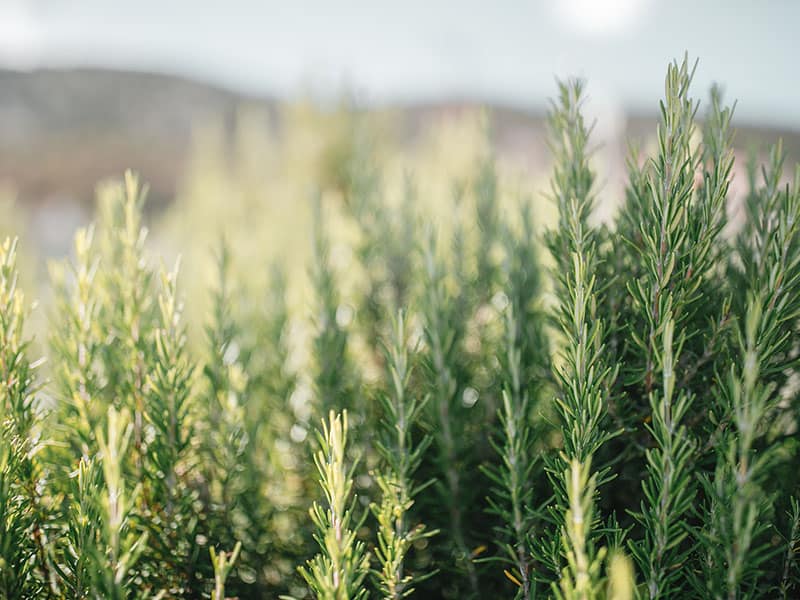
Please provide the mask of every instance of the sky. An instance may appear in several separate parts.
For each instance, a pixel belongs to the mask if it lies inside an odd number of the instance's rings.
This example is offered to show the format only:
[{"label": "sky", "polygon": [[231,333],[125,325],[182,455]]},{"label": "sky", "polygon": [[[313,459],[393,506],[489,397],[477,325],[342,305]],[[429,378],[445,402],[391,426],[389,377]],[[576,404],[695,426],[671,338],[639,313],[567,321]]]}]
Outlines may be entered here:
[{"label": "sky", "polygon": [[800,2],[789,0],[563,0],[559,2],[515,1],[358,0],[273,2],[268,0],[138,0],[134,2],[106,0],[0,0],[0,67],[20,69],[87,66],[166,72],[204,80],[250,94],[290,97],[300,94],[336,95],[347,89],[363,102],[375,104],[455,99],[469,99],[540,110],[554,90],[554,78],[575,75],[589,79],[588,91],[597,112],[654,112],[661,96],[666,63],[686,53],[700,60],[694,90],[703,99],[713,81],[723,82],[727,98],[738,100],[737,121],[800,129]]}]

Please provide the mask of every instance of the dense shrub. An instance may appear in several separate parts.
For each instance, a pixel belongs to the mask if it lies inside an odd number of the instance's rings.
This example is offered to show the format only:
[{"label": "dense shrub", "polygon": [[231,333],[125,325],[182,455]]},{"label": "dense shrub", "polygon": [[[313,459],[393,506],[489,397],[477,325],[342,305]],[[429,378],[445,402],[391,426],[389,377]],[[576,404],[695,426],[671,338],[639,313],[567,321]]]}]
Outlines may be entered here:
[{"label": "dense shrub", "polygon": [[[216,598],[315,597],[334,600],[369,597],[648,598],[792,598],[800,594],[800,461],[797,329],[800,293],[800,167],[789,182],[779,143],[758,177],[751,173],[742,227],[729,225],[732,113],[715,88],[701,128],[695,124],[698,103],[689,95],[693,70],[686,60],[668,66],[654,156],[631,154],[625,199],[611,223],[596,224],[590,130],[581,113],[583,83],[562,82],[548,116],[553,165],[550,194],[559,218],[542,240],[535,219],[540,202],[522,199],[514,212],[503,213],[493,159],[482,157],[471,180],[455,185],[447,226],[436,227],[409,177],[400,202],[390,203],[368,140],[356,136],[333,170],[341,206],[318,194],[309,204],[314,217],[310,273],[313,313],[308,344],[299,344],[286,289],[290,272],[279,263],[269,271],[269,295],[253,297],[258,268],[233,270],[230,242],[207,240],[216,278],[205,300],[181,293],[179,268],[154,267],[142,221],[144,191],[134,175],[100,189],[98,222],[76,234],[72,259],[53,266],[48,373],[41,376],[23,328],[29,307],[17,285],[16,242],[0,246],[0,596],[10,598]],[[351,247],[365,276],[355,307],[344,302],[331,241],[330,216],[334,210],[352,226]],[[190,335],[183,301],[210,306],[201,335]]]}]

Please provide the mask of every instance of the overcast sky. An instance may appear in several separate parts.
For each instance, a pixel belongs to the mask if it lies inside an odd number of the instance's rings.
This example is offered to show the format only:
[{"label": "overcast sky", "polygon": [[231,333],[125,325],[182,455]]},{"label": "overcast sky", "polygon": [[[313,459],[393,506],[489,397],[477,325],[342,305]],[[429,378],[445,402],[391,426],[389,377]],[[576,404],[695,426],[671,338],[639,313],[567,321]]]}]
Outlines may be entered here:
[{"label": "overcast sky", "polygon": [[365,101],[382,102],[467,98],[538,108],[553,91],[554,76],[580,75],[589,78],[589,95],[603,108],[625,107],[653,112],[662,90],[666,62],[686,51],[700,59],[695,90],[703,98],[712,80],[724,82],[728,98],[739,98],[738,120],[800,129],[800,2],[789,0],[564,0],[553,2],[482,0],[385,2],[379,0],[297,1],[273,2],[266,0],[138,0],[127,2],[107,0],[0,0],[0,66],[26,69],[41,66],[103,66],[176,73],[207,80],[250,93],[288,96],[308,92],[327,94],[354,88]]}]

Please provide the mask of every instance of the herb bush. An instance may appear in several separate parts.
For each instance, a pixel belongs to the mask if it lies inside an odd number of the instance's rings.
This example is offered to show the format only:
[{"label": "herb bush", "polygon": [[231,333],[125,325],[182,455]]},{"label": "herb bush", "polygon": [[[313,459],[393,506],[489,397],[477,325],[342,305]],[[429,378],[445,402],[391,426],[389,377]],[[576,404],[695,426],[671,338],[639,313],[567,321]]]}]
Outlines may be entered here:
[{"label": "herb bush", "polygon": [[387,203],[380,171],[369,159],[370,144],[353,143],[336,171],[344,215],[357,232],[352,250],[366,274],[354,314],[341,300],[340,277],[331,260],[330,206],[317,197],[313,209],[313,316],[305,361],[295,361],[285,267],[274,265],[266,298],[247,294],[249,273],[233,270],[230,243],[213,243],[215,274],[202,336],[190,337],[183,304],[202,301],[182,293],[179,267],[154,266],[141,218],[145,192],[133,174],[98,190],[99,221],[75,235],[73,257],[51,269],[54,298],[49,322],[47,374],[23,330],[30,307],[17,284],[16,242],[7,239],[0,248],[0,595],[5,598],[404,598],[791,598],[800,596],[800,465],[797,325],[800,299],[800,167],[789,182],[780,143],[760,171],[751,165],[742,227],[729,225],[733,111],[714,88],[701,128],[690,89],[693,69],[686,60],[668,67],[654,156],[631,154],[625,199],[609,224],[596,224],[590,129],[581,114],[583,83],[561,82],[549,114],[552,173],[549,199],[557,208],[557,224],[540,240],[533,201],[521,200],[514,211],[500,212],[498,177],[490,155],[479,162],[469,183],[455,186],[448,227],[432,226],[410,177],[400,203]]}]

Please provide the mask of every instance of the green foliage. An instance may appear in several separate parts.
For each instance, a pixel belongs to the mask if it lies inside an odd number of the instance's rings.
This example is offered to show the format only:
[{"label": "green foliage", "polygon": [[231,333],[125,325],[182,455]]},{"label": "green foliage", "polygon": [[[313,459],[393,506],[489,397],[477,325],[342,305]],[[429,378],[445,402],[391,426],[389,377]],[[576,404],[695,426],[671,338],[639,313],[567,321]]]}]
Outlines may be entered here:
[{"label": "green foliage", "polygon": [[783,598],[787,598],[800,587],[800,560],[798,560],[800,553],[800,502],[795,498],[791,498],[791,508],[787,515],[789,519],[788,535],[784,539],[786,546],[786,551],[784,557],[779,590]]},{"label": "green foliage", "polygon": [[67,506],[64,517],[67,524],[58,552],[57,567],[65,594],[75,598],[91,598],[92,579],[95,575],[98,560],[102,563],[100,567],[105,568],[105,561],[99,536],[102,526],[102,515],[98,491],[104,485],[101,472],[96,462],[82,457],[75,472],[71,475],[68,493],[71,499]]},{"label": "green foliage", "polygon": [[348,351],[348,333],[341,323],[341,311],[343,307],[340,301],[336,278],[330,260],[330,238],[325,229],[323,210],[320,199],[316,197],[314,201],[314,230],[313,234],[314,256],[311,279],[319,304],[316,321],[317,331],[314,341],[314,378],[319,414],[325,414],[331,410],[353,409],[356,385],[354,372],[349,360]]},{"label": "green foliage", "polygon": [[596,232],[589,222],[594,199],[592,189],[594,175],[589,166],[587,153],[589,132],[580,113],[584,85],[579,80],[560,85],[560,95],[550,114],[551,143],[557,162],[551,185],[559,213],[559,229],[550,236],[550,248],[557,259],[559,301],[557,316],[564,343],[561,364],[556,373],[560,389],[556,404],[564,445],[560,458],[550,467],[556,497],[555,524],[561,532],[561,553],[567,564],[560,568],[560,584],[553,583],[554,592],[558,597],[577,600],[599,597],[601,587],[601,563],[606,549],[595,550],[598,523],[594,506],[598,475],[591,473],[592,457],[612,435],[605,427],[609,382],[616,374],[605,361],[604,347],[605,321],[596,312]]},{"label": "green foliage", "polygon": [[17,241],[6,238],[0,246],[0,594],[8,598],[35,596],[44,588],[47,563],[44,551],[44,526],[39,486],[42,475],[39,457],[41,448],[35,428],[39,419],[35,402],[37,387],[34,371],[35,367],[25,356],[30,342],[25,339],[23,329],[27,310],[22,292],[17,286],[16,252]]},{"label": "green foliage", "polygon": [[61,317],[55,321],[50,338],[52,353],[57,359],[54,376],[61,397],[60,410],[60,420],[71,432],[68,436],[75,450],[86,457],[95,446],[94,432],[101,425],[106,415],[103,402],[98,401],[104,384],[103,375],[97,367],[104,346],[99,321],[99,314],[101,309],[100,288],[98,281],[98,260],[95,247],[94,226],[77,232],[74,239],[74,262],[61,269],[56,265],[52,265],[51,274],[56,292],[56,310]]},{"label": "green foliage", "polygon": [[224,551],[217,553],[213,546],[210,549],[211,559],[214,569],[214,575],[215,585],[211,595],[211,600],[223,600],[226,598],[225,591],[225,582],[229,574],[239,555],[241,548],[240,541],[229,554]]},{"label": "green foliage", "polygon": [[425,387],[430,399],[428,403],[436,457],[437,475],[436,486],[446,514],[446,527],[440,527],[450,537],[451,545],[447,548],[448,564],[467,576],[468,594],[475,595],[478,591],[477,573],[468,544],[465,519],[468,491],[464,489],[463,475],[470,467],[467,461],[469,453],[465,445],[466,408],[462,401],[465,382],[459,379],[464,359],[459,347],[465,336],[463,306],[448,290],[444,260],[437,253],[435,237],[431,231],[424,249],[425,278],[421,307],[425,339],[428,350],[425,367],[427,379]]},{"label": "green foliage", "polygon": [[532,598],[536,590],[532,575],[532,531],[537,520],[535,512],[534,475],[538,466],[536,436],[544,433],[541,426],[537,427],[534,409],[538,404],[550,365],[542,311],[537,303],[542,292],[529,204],[522,207],[522,229],[520,235],[507,230],[504,269],[508,292],[504,323],[505,343],[500,359],[504,384],[499,420],[502,435],[493,443],[503,462],[486,470],[493,484],[493,495],[487,499],[490,511],[501,518],[501,525],[497,528],[498,540],[505,551],[501,558],[511,569],[505,571],[506,577],[517,585],[519,598]]},{"label": "green foliage", "polygon": [[[402,598],[553,597],[566,600],[654,598],[795,598],[800,590],[800,453],[799,328],[800,302],[800,168],[791,177],[781,145],[774,146],[759,174],[754,160],[745,168],[750,187],[742,203],[734,194],[733,113],[715,86],[704,114],[690,93],[694,69],[686,59],[668,66],[653,156],[631,151],[624,201],[600,223],[589,127],[582,115],[584,82],[561,82],[547,119],[554,162],[549,186],[556,226],[542,237],[539,228],[549,223],[539,204],[512,194],[488,147],[465,161],[472,171],[452,182],[451,195],[427,181],[436,165],[392,184],[393,164],[380,164],[372,133],[354,116],[349,137],[341,134],[317,196],[297,210],[313,215],[313,229],[282,232],[278,239],[302,238],[279,259],[239,251],[262,243],[249,225],[227,230],[210,263],[207,235],[202,260],[187,256],[188,279],[153,265],[143,209],[145,191],[132,174],[98,188],[98,221],[75,234],[73,256],[52,266],[47,375],[40,378],[25,324],[29,311],[19,288],[15,241],[0,245],[0,595],[4,598]],[[322,421],[312,462],[307,433]],[[255,221],[258,203],[243,213]],[[741,207],[742,222],[728,220]],[[300,275],[292,263],[307,261]]]},{"label": "green foliage", "polygon": [[558,586],[554,585],[554,596],[560,600],[588,600],[602,596],[600,581],[602,564],[605,554],[605,547],[595,551],[590,537],[594,519],[594,498],[596,486],[596,475],[590,475],[591,467],[591,459],[581,462],[573,457],[563,475],[568,503],[564,518],[562,541],[566,562]]},{"label": "green foliage", "polygon": [[387,379],[390,383],[390,390],[382,396],[384,413],[382,421],[382,439],[377,443],[384,465],[375,477],[381,493],[380,503],[372,503],[371,509],[378,523],[376,557],[381,567],[375,574],[380,592],[384,598],[395,600],[409,596],[414,592],[413,584],[432,574],[415,575],[409,572],[406,557],[414,544],[437,533],[436,531],[427,531],[423,523],[412,525],[410,510],[414,503],[414,498],[432,482],[416,484],[413,477],[431,441],[430,435],[425,435],[415,442],[413,434],[425,405],[426,398],[421,401],[409,396],[409,386],[411,371],[404,313],[400,311],[394,323],[393,336],[386,349]]},{"label": "green foliage", "polygon": [[[99,504],[99,542],[88,549],[94,558],[90,571],[92,580],[90,593],[97,598],[108,598],[116,600],[139,595],[131,576],[131,570],[145,548],[148,533],[137,533],[131,525],[131,512],[142,488],[138,487],[128,493],[122,472],[124,459],[130,445],[133,429],[127,410],[119,414],[114,407],[109,407],[107,420],[108,424],[107,436],[101,430],[96,432],[103,475],[103,486],[95,499]],[[87,494],[91,494],[96,490],[88,489]]]},{"label": "green foliage", "polygon": [[331,411],[328,420],[322,422],[322,429],[318,434],[320,449],[314,456],[325,500],[324,504],[314,503],[310,512],[312,521],[317,529],[315,536],[321,552],[308,562],[306,566],[300,567],[300,572],[311,588],[316,597],[325,600],[344,600],[367,597],[367,593],[362,583],[368,573],[370,560],[363,543],[356,540],[356,533],[359,523],[355,516],[355,499],[351,497],[353,467],[346,464],[346,455],[348,424],[346,411],[337,416]]},{"label": "green foliage", "polygon": [[[724,211],[724,194],[713,191],[714,184],[727,187],[727,174],[720,175],[726,183],[706,181],[703,206],[695,207],[692,199],[697,158],[692,144],[693,118],[698,105],[687,96],[692,75],[685,59],[681,65],[669,65],[666,83],[666,100],[662,105],[662,121],[659,125],[659,152],[647,173],[647,192],[638,200],[641,219],[637,249],[644,268],[641,276],[629,285],[634,308],[645,325],[646,337],[634,334],[634,343],[645,358],[639,372],[630,374],[630,382],[641,383],[650,401],[650,417],[647,428],[656,446],[645,451],[648,477],[643,481],[643,497],[637,518],[644,527],[644,540],[631,542],[631,549],[642,572],[650,598],[668,597],[681,591],[681,566],[692,548],[685,541],[688,535],[686,517],[694,502],[696,481],[691,475],[694,444],[683,422],[693,402],[692,392],[678,387],[681,352],[688,336],[697,334],[682,327],[691,317],[703,277],[712,267],[707,262],[709,251],[721,226],[720,211]],[[728,152],[724,146],[713,150],[715,156]]]},{"label": "green foliage", "polygon": [[564,440],[564,451],[569,464],[574,457],[580,463],[586,462],[609,436],[603,427],[607,381],[615,375],[603,361],[604,321],[596,313],[596,233],[588,220],[593,208],[592,183],[594,176],[588,165],[588,132],[579,110],[582,97],[583,84],[577,80],[560,87],[560,100],[551,113],[552,145],[557,161],[552,183],[553,193],[559,212],[559,228],[551,236],[550,245],[557,260],[559,301],[557,319],[565,340],[563,362],[557,373],[562,392],[557,404]]},{"label": "green foliage", "polygon": [[[76,234],[74,263],[66,268],[53,267],[60,311],[50,345],[59,362],[56,370],[59,402],[53,412],[58,418],[60,443],[53,448],[51,460],[61,467],[77,463],[77,473],[70,473],[67,486],[55,482],[65,505],[65,520],[57,527],[68,531],[66,546],[55,553],[67,562],[55,565],[64,578],[50,587],[78,590],[77,595],[95,594],[98,582],[86,580],[85,573],[106,573],[103,588],[108,597],[129,597],[133,590],[144,596],[150,590],[179,597],[196,593],[207,585],[196,576],[204,571],[196,538],[197,486],[189,479],[194,458],[189,449],[194,436],[193,384],[196,361],[188,354],[185,326],[181,320],[182,304],[177,291],[177,270],[157,277],[145,254],[146,231],[141,224],[142,193],[134,176],[127,174],[123,186],[108,185],[100,189],[101,218],[98,225]],[[94,480],[107,490],[92,494]],[[100,552],[91,552],[92,541],[99,543]],[[107,569],[103,566],[111,555],[115,562]],[[135,490],[125,498],[125,489]]]},{"label": "green foliage", "polygon": [[800,252],[798,223],[800,204],[800,172],[795,176],[794,185],[780,189],[777,183],[783,160],[781,147],[773,149],[769,170],[764,171],[765,187],[758,195],[760,202],[751,200],[749,210],[752,218],[757,219],[753,226],[744,230],[738,244],[744,304],[739,300],[733,306],[736,322],[732,363],[719,375],[724,383],[716,391],[724,425],[719,436],[717,462],[713,480],[707,480],[711,502],[712,527],[706,539],[708,557],[705,575],[708,592],[716,597],[736,598],[755,594],[766,563],[777,551],[765,538],[770,533],[774,498],[765,487],[766,480],[781,450],[780,443],[758,449],[755,444],[768,432],[768,422],[781,419],[784,373],[796,365],[792,336],[798,307],[797,294],[800,283]]}]

